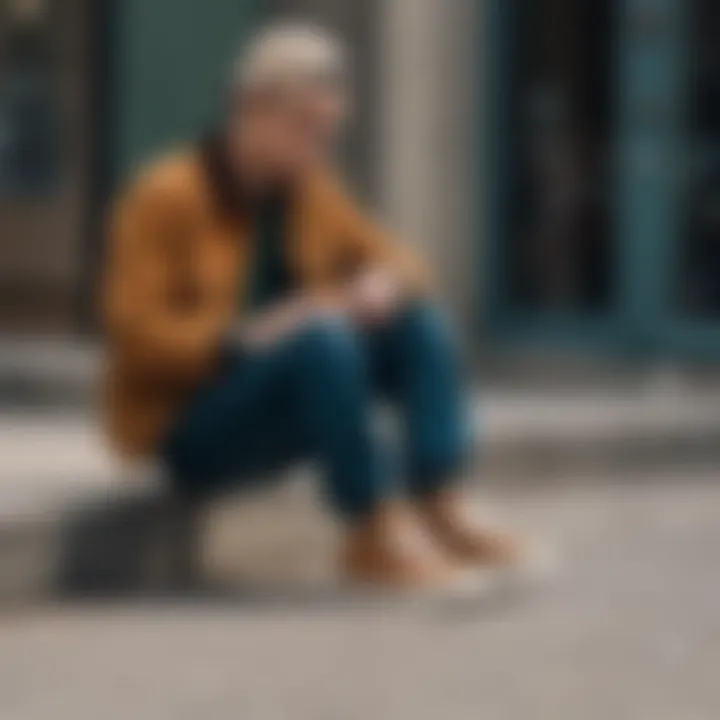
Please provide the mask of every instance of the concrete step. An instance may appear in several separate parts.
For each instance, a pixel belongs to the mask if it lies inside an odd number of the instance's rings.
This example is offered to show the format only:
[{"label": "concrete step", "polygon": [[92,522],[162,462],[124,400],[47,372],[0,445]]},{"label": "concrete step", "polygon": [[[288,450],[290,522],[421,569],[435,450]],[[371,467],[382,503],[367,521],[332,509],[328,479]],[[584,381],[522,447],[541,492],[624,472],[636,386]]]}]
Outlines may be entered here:
[{"label": "concrete step", "polygon": [[101,349],[98,343],[91,341],[71,341],[61,338],[31,337],[33,338],[0,339],[0,405],[8,405],[34,407],[72,406],[89,402],[97,390],[99,369],[101,361]]},{"label": "concrete step", "polygon": [[[228,577],[221,569],[245,567],[262,574],[264,567],[288,576],[298,563],[285,560],[288,546],[302,557],[322,557],[332,546],[332,525],[319,509],[312,480],[301,469],[287,486],[255,501],[245,497],[197,512],[173,502],[164,494],[154,469],[119,467],[105,449],[94,418],[88,411],[59,409],[53,411],[22,411],[0,414],[0,603],[23,603],[51,598],[166,589],[191,583],[198,567],[212,570],[211,575]],[[562,483],[573,485],[594,481],[629,483],[662,477],[676,478],[690,466],[710,469],[710,478],[720,465],[720,403],[713,393],[653,392],[614,394],[573,393],[517,394],[489,390],[478,394],[476,410],[481,462],[469,480],[481,488],[516,485],[524,492]],[[315,562],[313,568],[326,570],[331,564]],[[263,555],[255,553],[258,543],[266,547]],[[273,555],[278,542],[285,550]]]}]

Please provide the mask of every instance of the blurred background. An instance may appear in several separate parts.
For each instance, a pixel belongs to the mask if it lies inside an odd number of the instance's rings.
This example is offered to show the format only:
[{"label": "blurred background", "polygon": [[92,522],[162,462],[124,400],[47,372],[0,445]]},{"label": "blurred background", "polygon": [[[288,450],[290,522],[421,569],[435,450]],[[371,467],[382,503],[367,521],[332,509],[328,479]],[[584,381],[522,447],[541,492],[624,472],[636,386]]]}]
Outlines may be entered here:
[{"label": "blurred background", "polygon": [[109,195],[142,159],[200,135],[217,117],[229,60],[252,28],[274,16],[311,17],[343,33],[355,52],[358,115],[347,142],[346,165],[361,192],[402,232],[433,254],[452,301],[477,346],[509,348],[530,344],[539,348],[641,358],[643,362],[713,360],[720,355],[720,260],[715,248],[720,228],[720,58],[714,41],[720,28],[720,12],[712,0],[599,0],[595,2],[491,0],[372,0],[360,3],[313,0],[211,0],[200,10],[193,0],[114,1],[64,0],[3,0],[0,33],[0,329],[5,336],[49,334],[80,338],[93,331],[94,290],[104,243],[100,220]]},{"label": "blurred background", "polygon": [[[713,0],[79,0],[0,0],[0,532],[0,597],[44,596],[98,579],[111,563],[101,550],[77,572],[78,543],[101,548],[96,535],[113,519],[86,521],[58,562],[56,549],[67,541],[68,510],[116,485],[117,473],[104,451],[93,407],[101,344],[94,308],[104,248],[103,217],[108,199],[143,160],[173,145],[197,139],[219,114],[228,64],[245,36],[272,18],[309,18],[340,32],[353,49],[357,110],[341,160],[359,192],[383,217],[432,257],[478,370],[475,392],[484,462],[477,479],[518,522],[555,534],[581,556],[561,598],[519,613],[513,636],[485,627],[505,654],[476,657],[457,637],[446,646],[467,654],[464,667],[494,667],[482,695],[510,709],[487,717],[574,717],[623,717],[712,718],[720,714],[708,669],[718,664],[717,551],[720,534],[720,372],[720,3]],[[470,699],[482,684],[475,676],[435,705],[419,701],[411,718],[434,706],[447,718],[475,716],[447,711],[455,697]],[[113,517],[135,558],[145,515]],[[287,528],[290,502],[241,527]],[[17,630],[17,648],[45,647]],[[226,540],[232,559],[247,541]],[[47,662],[49,688],[61,666]],[[124,631],[116,630],[104,640],[121,643]],[[429,683],[443,674],[427,667]],[[227,642],[220,623],[217,642]]]}]

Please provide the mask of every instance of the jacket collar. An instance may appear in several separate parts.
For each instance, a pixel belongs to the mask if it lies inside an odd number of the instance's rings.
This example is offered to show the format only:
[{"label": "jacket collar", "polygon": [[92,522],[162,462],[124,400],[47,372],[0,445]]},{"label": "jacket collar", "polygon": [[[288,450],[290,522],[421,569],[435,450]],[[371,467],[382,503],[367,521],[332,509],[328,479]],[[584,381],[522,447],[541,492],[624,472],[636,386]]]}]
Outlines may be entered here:
[{"label": "jacket collar", "polygon": [[219,131],[212,131],[204,136],[200,143],[200,155],[203,168],[213,200],[222,214],[233,219],[238,219],[244,217],[248,210],[250,204],[248,196],[243,189],[241,180],[231,163],[223,134]]}]

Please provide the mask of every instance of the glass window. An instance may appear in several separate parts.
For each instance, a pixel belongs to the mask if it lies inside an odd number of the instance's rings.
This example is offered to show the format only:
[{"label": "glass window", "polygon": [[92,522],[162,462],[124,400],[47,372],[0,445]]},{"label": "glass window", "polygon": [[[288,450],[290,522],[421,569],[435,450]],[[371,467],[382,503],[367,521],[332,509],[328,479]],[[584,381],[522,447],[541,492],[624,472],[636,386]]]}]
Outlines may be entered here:
[{"label": "glass window", "polygon": [[513,308],[524,313],[544,314],[603,315],[611,310],[613,286],[613,246],[610,222],[610,150],[614,112],[612,80],[615,19],[614,0],[582,2],[575,0],[536,0],[518,3],[514,43],[515,64],[513,82],[511,133],[510,195],[506,224],[510,226],[505,249],[508,275],[505,279]]},{"label": "glass window", "polygon": [[677,279],[677,293],[681,314],[699,319],[720,319],[720,43],[720,4],[715,0],[693,0],[690,4],[690,35],[688,39],[689,75],[689,114],[687,118],[687,141],[688,183],[686,196],[684,232],[680,235],[680,273]]},{"label": "glass window", "polygon": [[50,23],[49,4],[41,0],[13,0],[4,9],[3,23],[5,28],[0,44],[0,193],[7,195],[31,196],[48,190],[57,176],[58,156],[58,110],[55,92],[55,70]]}]

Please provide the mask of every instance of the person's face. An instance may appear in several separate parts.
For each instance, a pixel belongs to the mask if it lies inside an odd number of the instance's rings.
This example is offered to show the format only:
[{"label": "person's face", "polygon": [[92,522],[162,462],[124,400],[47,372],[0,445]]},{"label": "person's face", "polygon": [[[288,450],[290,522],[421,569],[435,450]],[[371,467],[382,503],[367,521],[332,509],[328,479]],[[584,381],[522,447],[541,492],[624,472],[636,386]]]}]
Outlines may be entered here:
[{"label": "person's face", "polygon": [[256,143],[261,146],[264,159],[276,174],[287,175],[296,174],[323,160],[331,150],[345,120],[347,111],[347,103],[344,92],[329,84],[289,91],[284,95],[259,100],[255,111],[251,115],[254,128],[252,135]]}]

